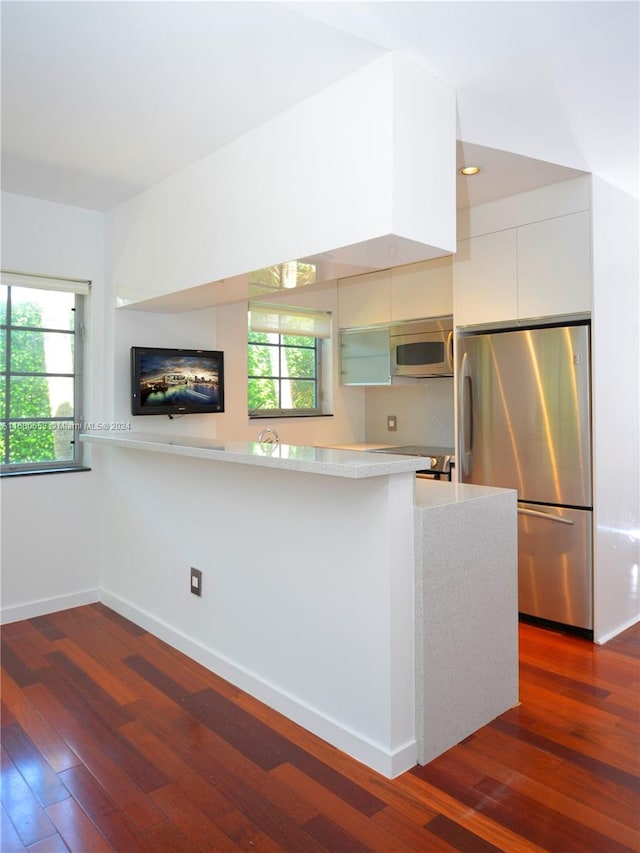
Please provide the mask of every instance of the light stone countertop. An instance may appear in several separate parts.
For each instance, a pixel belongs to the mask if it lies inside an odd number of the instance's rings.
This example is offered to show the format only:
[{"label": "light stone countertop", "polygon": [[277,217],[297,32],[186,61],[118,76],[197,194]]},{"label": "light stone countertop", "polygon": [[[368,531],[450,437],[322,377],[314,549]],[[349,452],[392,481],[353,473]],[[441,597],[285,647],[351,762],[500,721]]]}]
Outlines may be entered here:
[{"label": "light stone countertop", "polygon": [[515,490],[470,484],[442,481],[416,479],[415,508],[419,510],[461,503],[504,494]]},{"label": "light stone countertop", "polygon": [[[262,445],[257,442],[223,441],[202,437],[186,437],[138,432],[115,432],[106,430],[82,433],[79,439],[93,444],[270,468],[354,479],[375,477],[421,470],[424,463],[420,457],[367,453],[361,451],[336,448],[289,445]],[[415,479],[415,506],[417,510],[466,502],[503,493],[503,489],[441,481]]]},{"label": "light stone countertop", "polygon": [[184,437],[128,431],[116,432],[106,430],[82,433],[79,440],[99,445],[184,456],[255,466],[348,478],[365,478],[417,471],[424,465],[420,458],[387,454],[379,455],[340,449],[282,444],[264,445],[257,442],[223,441],[202,437]]}]

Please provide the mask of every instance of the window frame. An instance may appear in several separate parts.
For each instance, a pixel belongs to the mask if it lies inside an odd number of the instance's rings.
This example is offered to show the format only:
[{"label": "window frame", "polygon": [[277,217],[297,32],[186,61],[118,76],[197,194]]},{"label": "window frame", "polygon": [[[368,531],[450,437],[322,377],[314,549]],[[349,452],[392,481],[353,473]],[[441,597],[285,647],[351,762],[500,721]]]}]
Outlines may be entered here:
[{"label": "window frame", "polygon": [[[85,331],[85,297],[89,292],[90,282],[72,279],[60,279],[50,276],[35,275],[2,270],[0,282],[7,287],[6,322],[1,324],[0,333],[6,336],[5,356],[6,362],[1,374],[5,380],[5,408],[0,413],[0,425],[5,441],[5,455],[0,460],[0,477],[67,472],[89,470],[82,462],[82,444],[79,440],[83,422],[83,374]],[[18,418],[10,416],[10,379],[16,376],[39,376],[45,378],[60,376],[73,379],[73,410],[70,416],[59,416]],[[70,335],[73,341],[73,373],[42,372],[34,373],[12,370],[11,363],[12,338],[14,333],[23,331]],[[71,442],[73,449],[73,458],[34,461],[30,462],[7,462],[12,424],[23,423],[70,423],[72,432]],[[74,294],[74,315],[73,330],[54,329],[44,326],[18,326],[13,323],[11,299],[11,289],[17,287],[44,290],[62,294]]]},{"label": "window frame", "polygon": [[[283,377],[281,371],[278,376],[271,375],[263,376],[254,376],[247,371],[247,381],[249,382],[253,379],[262,379],[276,381],[278,385],[278,400],[281,401],[281,383],[291,379],[305,381],[314,381],[316,406],[312,408],[262,408],[248,409],[248,419],[255,419],[293,417],[319,417],[323,415],[322,407],[323,401],[322,370],[322,349],[323,339],[312,335],[307,335],[314,340],[314,377]],[[278,336],[277,343],[252,342],[248,338],[247,347],[255,346],[278,347],[278,364],[282,366],[282,350],[296,348],[308,350],[312,348],[305,344],[284,343],[283,338],[290,338],[295,336],[279,333],[270,333]],[[248,337],[252,334],[250,329]]]}]

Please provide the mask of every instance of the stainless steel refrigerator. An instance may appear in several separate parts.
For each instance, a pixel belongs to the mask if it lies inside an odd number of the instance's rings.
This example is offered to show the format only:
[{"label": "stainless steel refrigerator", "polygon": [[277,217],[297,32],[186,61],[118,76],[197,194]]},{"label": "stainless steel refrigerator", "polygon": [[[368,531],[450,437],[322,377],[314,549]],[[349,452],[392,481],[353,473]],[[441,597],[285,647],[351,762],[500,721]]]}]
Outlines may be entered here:
[{"label": "stainless steel refrigerator", "polygon": [[519,611],[524,614],[589,630],[593,628],[592,563],[592,504],[590,390],[590,325],[585,323],[556,326],[460,333],[457,345],[459,442],[456,461],[460,481],[518,490],[518,547]]}]

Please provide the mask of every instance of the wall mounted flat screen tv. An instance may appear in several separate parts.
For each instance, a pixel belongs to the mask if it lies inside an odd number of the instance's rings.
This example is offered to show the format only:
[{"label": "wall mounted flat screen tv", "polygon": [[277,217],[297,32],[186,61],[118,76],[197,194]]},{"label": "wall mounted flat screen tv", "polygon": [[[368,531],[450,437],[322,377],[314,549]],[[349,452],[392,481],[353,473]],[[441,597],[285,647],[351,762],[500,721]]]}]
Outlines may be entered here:
[{"label": "wall mounted flat screen tv", "polygon": [[224,360],[222,351],[190,349],[131,347],[131,410],[133,415],[179,415],[191,413],[219,413],[224,411]]}]

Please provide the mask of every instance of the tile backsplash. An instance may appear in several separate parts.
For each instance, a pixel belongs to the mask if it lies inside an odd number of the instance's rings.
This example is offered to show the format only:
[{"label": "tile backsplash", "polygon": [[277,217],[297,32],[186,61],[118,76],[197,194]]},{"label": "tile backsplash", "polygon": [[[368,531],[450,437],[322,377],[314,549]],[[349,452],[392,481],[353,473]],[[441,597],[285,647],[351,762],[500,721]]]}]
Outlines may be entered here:
[{"label": "tile backsplash", "polygon": [[[448,377],[422,380],[417,384],[367,388],[365,392],[365,441],[383,444],[402,445],[416,444],[449,447],[454,447],[454,379]],[[397,420],[397,431],[387,430],[387,416],[395,416]]]}]

